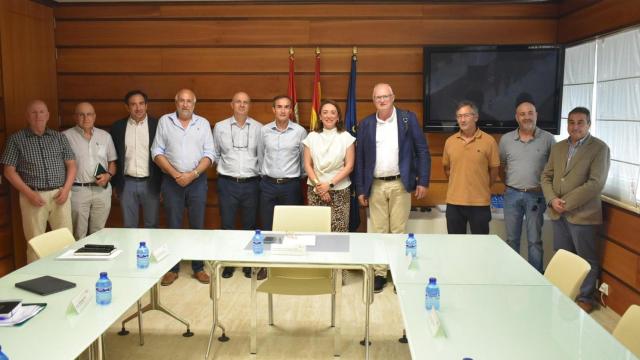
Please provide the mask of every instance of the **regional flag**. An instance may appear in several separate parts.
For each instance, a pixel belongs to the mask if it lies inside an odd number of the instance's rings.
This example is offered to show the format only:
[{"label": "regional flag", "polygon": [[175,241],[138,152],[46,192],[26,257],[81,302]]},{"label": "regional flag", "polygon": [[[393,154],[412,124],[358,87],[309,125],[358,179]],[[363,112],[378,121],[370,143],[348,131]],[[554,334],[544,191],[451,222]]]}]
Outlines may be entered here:
[{"label": "regional flag", "polygon": [[319,121],[319,117],[321,98],[320,72],[320,52],[319,48],[316,49],[315,66],[315,71],[313,85],[313,92],[311,113],[309,129],[313,131],[317,122]]}]

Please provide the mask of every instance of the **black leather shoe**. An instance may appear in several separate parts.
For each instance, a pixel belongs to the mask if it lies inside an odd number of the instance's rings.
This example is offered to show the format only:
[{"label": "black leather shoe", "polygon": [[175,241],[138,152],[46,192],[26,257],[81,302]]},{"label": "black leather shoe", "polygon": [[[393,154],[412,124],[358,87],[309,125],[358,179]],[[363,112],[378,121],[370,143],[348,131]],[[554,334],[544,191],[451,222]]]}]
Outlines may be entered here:
[{"label": "black leather shoe", "polygon": [[251,268],[249,267],[243,267],[243,270],[242,268],[245,278],[251,278]]},{"label": "black leather shoe", "polygon": [[386,277],[380,276],[375,276],[374,281],[374,293],[378,293],[382,292],[383,288],[384,288],[387,282],[387,281]]},{"label": "black leather shoe", "polygon": [[235,269],[234,267],[225,267],[222,273],[222,277],[225,278],[230,278],[233,276]]}]

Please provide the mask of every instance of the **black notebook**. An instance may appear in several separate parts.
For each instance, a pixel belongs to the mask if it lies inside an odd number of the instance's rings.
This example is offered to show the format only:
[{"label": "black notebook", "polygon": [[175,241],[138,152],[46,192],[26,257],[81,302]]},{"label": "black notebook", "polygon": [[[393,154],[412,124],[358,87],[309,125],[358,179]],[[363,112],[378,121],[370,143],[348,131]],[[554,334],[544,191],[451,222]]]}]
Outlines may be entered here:
[{"label": "black notebook", "polygon": [[16,287],[38,294],[43,296],[63,291],[72,288],[77,284],[50,276],[43,276],[36,278],[21,282],[15,284]]}]

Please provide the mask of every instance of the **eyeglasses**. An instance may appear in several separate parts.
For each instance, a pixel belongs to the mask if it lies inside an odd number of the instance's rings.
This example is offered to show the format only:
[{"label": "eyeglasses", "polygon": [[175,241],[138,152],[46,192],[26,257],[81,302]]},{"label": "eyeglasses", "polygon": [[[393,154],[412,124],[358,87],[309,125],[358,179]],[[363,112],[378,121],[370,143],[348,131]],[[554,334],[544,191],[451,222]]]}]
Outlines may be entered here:
[{"label": "eyeglasses", "polygon": [[393,94],[388,94],[384,95],[376,96],[373,97],[374,101],[379,102],[388,100],[394,96]]},{"label": "eyeglasses", "polygon": [[474,113],[464,113],[462,114],[457,114],[456,117],[458,119],[470,119],[477,115]]},{"label": "eyeglasses", "polygon": [[[240,150],[244,149],[248,149],[249,139],[249,128],[250,124],[246,122],[245,127],[245,128],[241,128],[237,126],[235,126],[237,129],[236,134],[246,135],[245,137],[244,135],[245,143],[243,146],[242,144],[236,145],[235,141],[234,130],[233,132],[234,127],[232,123],[230,126],[231,130],[231,135],[232,145],[233,149],[237,149]],[[241,139],[244,136],[240,136]],[[244,130],[246,127],[246,131],[244,131]]]}]

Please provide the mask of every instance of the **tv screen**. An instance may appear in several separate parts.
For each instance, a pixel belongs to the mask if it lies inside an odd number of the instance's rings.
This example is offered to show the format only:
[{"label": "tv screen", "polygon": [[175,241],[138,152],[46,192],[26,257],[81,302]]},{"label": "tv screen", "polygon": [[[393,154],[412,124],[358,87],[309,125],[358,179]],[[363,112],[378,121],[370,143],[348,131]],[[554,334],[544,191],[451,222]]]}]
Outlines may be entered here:
[{"label": "tv screen", "polygon": [[458,131],[455,116],[456,103],[463,100],[473,101],[479,108],[478,126],[484,131],[491,133],[505,133],[518,127],[514,117],[516,103],[526,100],[534,102],[538,113],[537,126],[557,135],[559,130],[563,68],[563,52],[561,46],[551,45],[522,45],[520,46],[436,46],[424,47],[424,128],[425,132],[447,132]]}]

